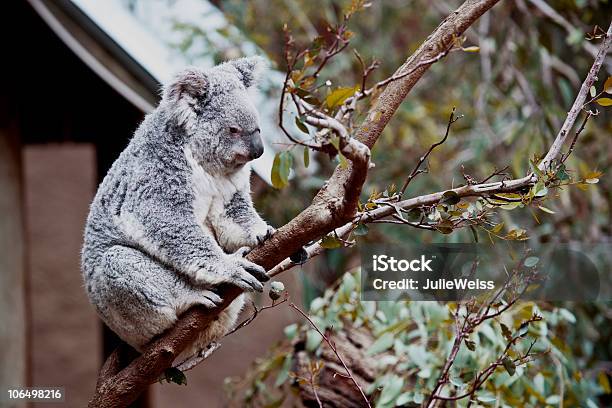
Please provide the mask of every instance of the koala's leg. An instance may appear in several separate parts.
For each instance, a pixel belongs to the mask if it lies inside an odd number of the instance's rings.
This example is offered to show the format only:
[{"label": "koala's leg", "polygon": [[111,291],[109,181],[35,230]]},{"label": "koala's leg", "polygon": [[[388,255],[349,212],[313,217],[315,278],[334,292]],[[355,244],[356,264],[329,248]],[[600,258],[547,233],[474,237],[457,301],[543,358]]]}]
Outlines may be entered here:
[{"label": "koala's leg", "polygon": [[[186,277],[167,268],[137,249],[118,245],[110,248],[104,253],[101,266],[94,275],[90,291],[92,300],[111,329],[138,351],[154,337],[172,326],[176,321],[178,316],[193,305],[202,305],[206,307],[212,307],[221,302],[221,298],[213,291],[193,286]],[[204,337],[203,341],[212,340]]]}]

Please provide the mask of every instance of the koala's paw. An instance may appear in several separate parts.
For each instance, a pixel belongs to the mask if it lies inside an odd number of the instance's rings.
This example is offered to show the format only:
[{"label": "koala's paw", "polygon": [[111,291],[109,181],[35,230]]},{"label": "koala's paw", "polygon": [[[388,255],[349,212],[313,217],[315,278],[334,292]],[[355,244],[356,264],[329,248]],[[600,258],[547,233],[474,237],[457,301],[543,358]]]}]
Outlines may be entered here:
[{"label": "koala's paw", "polygon": [[275,233],[276,229],[273,227],[266,224],[264,228],[260,228],[259,231],[256,231],[256,240],[258,246],[268,239]]},{"label": "koala's paw", "polygon": [[234,253],[229,256],[229,263],[227,271],[228,282],[246,291],[254,291],[263,292],[263,286],[262,282],[266,282],[270,279],[264,268],[248,260],[244,257],[251,249],[247,247],[242,247]]}]

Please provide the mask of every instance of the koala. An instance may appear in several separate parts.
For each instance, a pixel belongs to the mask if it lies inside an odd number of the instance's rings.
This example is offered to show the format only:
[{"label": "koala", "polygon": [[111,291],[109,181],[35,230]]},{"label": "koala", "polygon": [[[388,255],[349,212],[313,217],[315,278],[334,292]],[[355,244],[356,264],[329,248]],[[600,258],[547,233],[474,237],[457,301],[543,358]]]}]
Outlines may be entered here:
[{"label": "koala", "polygon": [[[223,301],[214,290],[224,284],[234,285],[245,291],[261,291],[268,278],[263,268],[244,258],[250,249],[267,239],[275,231],[254,210],[250,194],[250,161],[261,156],[263,151],[258,115],[250,95],[265,65],[263,58],[253,57],[229,61],[207,70],[188,67],[163,88],[162,100],[154,111],[146,116],[126,148],[114,163],[98,188],[86,222],[82,252],[82,274],[89,299],[104,322],[129,345],[140,351],[156,336],[173,326],[180,315],[195,304],[211,308]],[[188,359],[225,334],[232,328],[244,303],[244,294],[231,303],[205,333],[200,333],[198,339],[178,359]]]}]

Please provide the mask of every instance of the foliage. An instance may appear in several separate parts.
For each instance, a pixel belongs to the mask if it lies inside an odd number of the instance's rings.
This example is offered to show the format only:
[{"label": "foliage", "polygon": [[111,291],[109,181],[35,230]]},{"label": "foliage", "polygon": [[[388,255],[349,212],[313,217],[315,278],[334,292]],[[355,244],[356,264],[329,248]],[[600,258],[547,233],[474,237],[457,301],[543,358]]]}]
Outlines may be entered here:
[{"label": "foliage", "polygon": [[[577,317],[566,308],[547,303],[520,302],[497,318],[485,321],[473,332],[460,349],[450,373],[450,384],[445,390],[445,395],[461,394],[466,391],[469,383],[479,371],[494,361],[507,344],[508,337],[518,333],[521,337],[511,357],[523,352],[536,340],[533,351],[550,351],[528,364],[516,366],[507,358],[494,372],[477,394],[479,406],[526,407],[557,406],[562,399],[565,406],[597,407],[598,395],[610,393],[610,387],[604,371],[589,369],[587,363],[594,355],[594,349],[581,349],[581,354],[568,352],[572,346],[568,341],[589,344],[588,333],[577,325]],[[309,315],[319,328],[338,332],[349,326],[365,328],[377,338],[366,352],[377,360],[377,380],[365,391],[376,402],[376,407],[416,406],[425,400],[434,387],[439,373],[452,346],[455,332],[453,314],[458,306],[454,303],[444,304],[433,302],[360,302],[360,273],[356,271],[344,275],[337,286],[311,302]],[[320,370],[321,337],[308,325],[293,324],[285,329],[287,340],[272,351],[268,357],[256,363],[245,379],[228,382],[235,403],[258,407],[291,398],[290,388],[298,379],[292,371],[293,344],[303,337],[312,364]],[[535,315],[542,316],[542,320],[529,325],[521,324]],[[457,402],[459,407],[468,404],[466,400]]]},{"label": "foliage", "polygon": [[[410,193],[442,190],[462,182],[464,174],[479,180],[508,165],[509,176],[520,176],[530,169],[530,160],[544,153],[557,130],[593,57],[585,50],[589,43],[584,36],[595,24],[606,27],[610,4],[594,1],[567,2],[553,1],[549,4],[573,25],[573,35],[544,15],[530,2],[501,2],[467,34],[465,48],[478,44],[479,52],[449,54],[446,62],[433,67],[409,99],[405,101],[373,152],[373,162],[379,165],[369,176],[365,192],[382,192],[392,184],[401,185],[407,171],[406,164],[418,159],[443,133],[448,113],[454,105],[465,117],[454,126],[452,136],[426,162],[429,174],[416,178],[410,186]],[[324,102],[335,92],[346,92],[361,83],[363,68],[352,51],[357,49],[364,62],[379,61],[379,67],[370,74],[368,81],[374,83],[390,76],[393,71],[457,2],[429,1],[385,1],[372,3],[352,18],[349,29],[351,43],[347,51],[335,57],[311,88],[318,88],[320,102]],[[326,45],[352,2],[346,1],[309,2],[294,0],[250,1],[225,0],[217,2],[229,19],[252,38],[284,69],[284,28],[286,23],[298,49],[309,46],[313,39]],[[575,236],[595,243],[609,234],[610,184],[604,181],[597,189],[588,186],[586,192],[572,188],[551,192],[560,199],[530,210],[499,213],[491,227],[503,223],[503,235],[515,229],[527,231],[535,240],[568,239]],[[573,155],[567,162],[568,174],[578,179],[591,172],[609,169],[612,139],[606,137],[612,130],[610,115],[603,110],[599,117],[589,122]],[[280,224],[304,207],[335,165],[319,155],[314,158],[319,165],[315,174],[306,175],[298,165],[290,189],[269,192],[258,200],[264,211],[280,199],[286,204],[281,211],[270,211],[269,216]],[[473,239],[472,230],[458,231],[448,236],[381,225],[373,233],[372,240],[401,240],[466,242]],[[302,162],[303,149],[291,149],[295,154],[294,167]],[[285,151],[287,140],[282,140],[278,147]],[[605,75],[596,86],[603,89]]]}]

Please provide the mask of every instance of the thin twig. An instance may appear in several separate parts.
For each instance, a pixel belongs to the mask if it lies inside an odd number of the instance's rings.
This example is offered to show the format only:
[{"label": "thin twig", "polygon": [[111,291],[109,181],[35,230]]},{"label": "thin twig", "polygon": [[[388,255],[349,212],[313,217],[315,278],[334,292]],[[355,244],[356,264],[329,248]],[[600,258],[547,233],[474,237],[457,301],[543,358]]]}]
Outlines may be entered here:
[{"label": "thin twig", "polygon": [[412,172],[408,176],[399,192],[400,198],[404,193],[411,181],[419,174],[424,171],[419,170],[421,166],[433,151],[437,147],[443,144],[447,140],[452,124],[463,117],[463,114],[456,117],[454,116],[456,108],[453,107],[449,117],[446,129],[444,136],[440,141],[435,143],[431,145],[426,153],[420,157],[415,167]]},{"label": "thin twig", "polygon": [[335,354],[339,361],[342,365],[346,372],[347,377],[348,376],[360,393],[367,406],[367,407],[371,408],[371,405],[363,390],[354,377],[352,371],[348,367],[339,353],[335,345],[329,338],[329,337],[322,332],[309,316],[293,303],[290,303],[289,306],[291,307],[304,317],[315,330],[320,334],[322,338],[328,345]]},{"label": "thin twig", "polygon": [[578,138],[585,128],[588,121],[591,116],[592,116],[596,114],[589,110],[584,118],[579,128],[575,133],[567,153],[561,155],[561,156],[559,161],[562,165],[572,153],[576,144]]},{"label": "thin twig", "polygon": [[603,63],[612,42],[612,22],[608,29],[605,37],[598,51],[593,64],[587,75],[569,112],[564,122],[551,147],[544,158],[538,166],[540,170],[544,170],[548,169],[553,160],[559,155],[564,144],[579,114],[584,107],[584,104],[591,87],[597,78],[597,75]]},{"label": "thin twig", "polygon": [[252,300],[251,303],[253,309],[253,313],[250,316],[234,327],[231,331],[227,333],[224,337],[226,337],[247,326],[254,321],[257,316],[262,312],[269,309],[276,307],[288,301],[289,295],[288,297],[288,292],[285,291],[285,296],[281,301],[277,301],[273,300],[271,305],[260,307],[262,308],[257,308],[256,304]]}]

